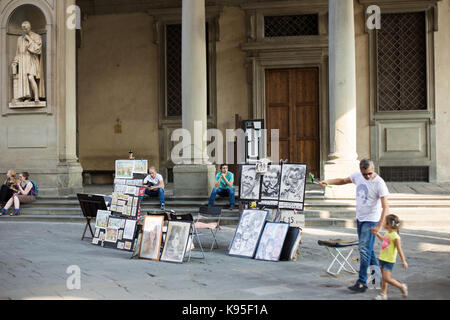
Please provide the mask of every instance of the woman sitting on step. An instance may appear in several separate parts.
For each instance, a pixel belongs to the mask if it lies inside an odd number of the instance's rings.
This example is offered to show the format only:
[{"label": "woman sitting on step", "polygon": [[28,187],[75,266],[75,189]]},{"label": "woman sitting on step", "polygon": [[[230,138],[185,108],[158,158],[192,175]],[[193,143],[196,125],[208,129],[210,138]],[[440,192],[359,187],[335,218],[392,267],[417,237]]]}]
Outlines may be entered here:
[{"label": "woman sitting on step", "polygon": [[16,186],[18,191],[13,194],[13,195],[6,204],[4,208],[0,212],[0,216],[6,214],[10,207],[14,204],[15,211],[9,215],[15,216],[20,214],[20,203],[31,203],[35,201],[36,197],[36,188],[33,183],[29,179],[29,172],[24,172],[19,175],[19,181]]},{"label": "woman sitting on step", "polygon": [[16,176],[16,171],[12,169],[9,169],[6,175],[6,179],[3,185],[1,186],[0,191],[0,204],[4,204],[12,197],[15,190],[13,189],[15,188],[17,183]]}]

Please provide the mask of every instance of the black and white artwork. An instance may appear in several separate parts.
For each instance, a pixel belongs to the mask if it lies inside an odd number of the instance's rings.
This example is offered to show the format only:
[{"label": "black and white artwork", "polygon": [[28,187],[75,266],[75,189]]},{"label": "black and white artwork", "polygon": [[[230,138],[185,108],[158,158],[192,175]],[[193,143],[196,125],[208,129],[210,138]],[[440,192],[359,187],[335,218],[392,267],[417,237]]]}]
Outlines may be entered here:
[{"label": "black and white artwork", "polygon": [[267,210],[244,210],[242,214],[235,232],[229,251],[229,255],[239,256],[244,257],[253,258],[256,250],[259,239],[267,218],[268,212]]},{"label": "black and white artwork", "polygon": [[258,245],[258,248],[254,259],[262,260],[275,261],[279,261],[281,253],[286,236],[289,229],[289,224],[285,223],[279,223],[267,222]]},{"label": "black and white artwork", "polygon": [[282,169],[280,191],[279,204],[279,208],[303,210],[304,198],[306,182],[306,178],[307,166],[304,164],[283,164]]},{"label": "black and white artwork", "polygon": [[277,207],[278,203],[280,188],[282,165],[269,165],[266,172],[262,177],[261,190],[261,200],[259,205],[263,206],[272,207]]},{"label": "black and white artwork", "polygon": [[189,238],[191,223],[187,222],[170,221],[168,225],[167,233],[163,251],[160,260],[170,262],[182,263],[184,258]]},{"label": "black and white artwork", "polygon": [[241,170],[240,193],[240,200],[259,200],[260,196],[261,175],[256,173],[256,165],[242,165]]}]

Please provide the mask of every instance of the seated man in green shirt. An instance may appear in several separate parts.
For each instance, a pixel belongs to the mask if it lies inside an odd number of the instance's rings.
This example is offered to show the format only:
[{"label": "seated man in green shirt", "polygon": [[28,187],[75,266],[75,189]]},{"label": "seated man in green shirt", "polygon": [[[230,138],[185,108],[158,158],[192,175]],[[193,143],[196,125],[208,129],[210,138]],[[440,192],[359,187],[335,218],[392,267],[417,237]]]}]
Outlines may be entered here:
[{"label": "seated man in green shirt", "polygon": [[230,208],[233,209],[235,205],[235,193],[233,185],[234,177],[233,173],[229,172],[227,164],[222,164],[220,167],[220,172],[216,175],[216,179],[215,186],[212,191],[209,200],[209,206],[213,206],[217,194],[224,197],[230,197]]}]

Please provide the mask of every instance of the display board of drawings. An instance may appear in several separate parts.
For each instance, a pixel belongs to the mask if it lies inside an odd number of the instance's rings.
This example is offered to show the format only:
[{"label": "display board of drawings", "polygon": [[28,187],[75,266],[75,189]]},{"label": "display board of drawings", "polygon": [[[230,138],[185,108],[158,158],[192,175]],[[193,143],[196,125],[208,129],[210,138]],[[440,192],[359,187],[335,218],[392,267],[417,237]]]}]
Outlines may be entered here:
[{"label": "display board of drawings", "polygon": [[262,174],[257,172],[255,164],[245,164],[241,166],[240,197],[240,201],[256,201],[260,207],[287,209],[303,211],[304,205],[307,165],[303,164],[296,164],[268,165],[266,171]]},{"label": "display board of drawings", "polygon": [[231,244],[229,248],[229,255],[270,261],[289,260],[295,260],[298,248],[301,241],[302,229],[297,227],[291,227],[289,223],[269,222],[269,210],[251,209],[245,209],[242,213]]},{"label": "display board of drawings", "polygon": [[140,207],[141,197],[144,195],[145,189],[143,185],[143,181],[147,173],[148,164],[147,160],[116,160],[116,167],[114,185],[114,190],[111,197],[111,202],[108,211],[100,210],[97,213],[94,237],[92,243],[104,247],[115,248],[120,250],[131,251],[134,249],[137,225],[137,221],[140,217]]}]

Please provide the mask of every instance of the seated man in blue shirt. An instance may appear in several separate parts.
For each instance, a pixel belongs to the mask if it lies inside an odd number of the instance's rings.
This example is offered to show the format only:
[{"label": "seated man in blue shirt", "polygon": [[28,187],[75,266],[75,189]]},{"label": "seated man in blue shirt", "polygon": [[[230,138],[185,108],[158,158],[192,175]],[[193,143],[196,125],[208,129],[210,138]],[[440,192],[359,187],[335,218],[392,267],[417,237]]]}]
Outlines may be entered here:
[{"label": "seated man in blue shirt", "polygon": [[212,191],[209,200],[209,206],[213,206],[217,194],[223,197],[230,197],[230,209],[233,209],[235,205],[235,193],[233,185],[234,177],[233,173],[229,172],[227,164],[222,164],[220,167],[220,172],[216,175],[216,179],[215,186]]}]

